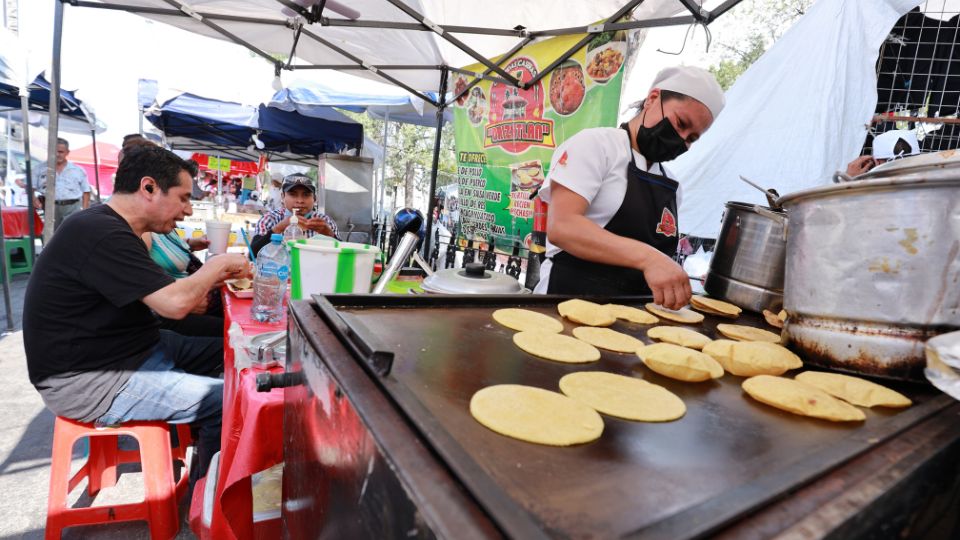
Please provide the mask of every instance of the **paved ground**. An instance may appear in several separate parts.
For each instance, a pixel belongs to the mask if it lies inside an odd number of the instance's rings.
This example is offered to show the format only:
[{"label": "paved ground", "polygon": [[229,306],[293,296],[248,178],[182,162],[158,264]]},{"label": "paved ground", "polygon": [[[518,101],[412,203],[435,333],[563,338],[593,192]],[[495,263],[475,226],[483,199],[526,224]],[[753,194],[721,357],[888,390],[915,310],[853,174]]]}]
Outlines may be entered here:
[{"label": "paved ground", "polygon": [[[0,339],[0,372],[7,386],[0,393],[0,410],[4,421],[0,426],[0,539],[42,539],[44,534],[50,459],[54,417],[44,406],[41,399],[28,380],[20,326],[22,302],[27,276],[20,275],[13,278],[11,291],[14,308],[15,332],[4,334]],[[120,540],[149,538],[146,523],[131,522],[69,529],[63,535],[63,539],[113,539]],[[118,486],[102,491],[92,503],[96,505],[112,502],[134,502],[143,498],[142,480],[137,466],[122,470]],[[181,503],[181,531],[178,538],[194,538],[185,521],[189,494]],[[84,482],[74,490],[71,500],[76,505],[89,505]],[[74,450],[75,468],[82,464],[83,449],[78,445]],[[6,315],[0,302],[0,331],[6,331]]]}]

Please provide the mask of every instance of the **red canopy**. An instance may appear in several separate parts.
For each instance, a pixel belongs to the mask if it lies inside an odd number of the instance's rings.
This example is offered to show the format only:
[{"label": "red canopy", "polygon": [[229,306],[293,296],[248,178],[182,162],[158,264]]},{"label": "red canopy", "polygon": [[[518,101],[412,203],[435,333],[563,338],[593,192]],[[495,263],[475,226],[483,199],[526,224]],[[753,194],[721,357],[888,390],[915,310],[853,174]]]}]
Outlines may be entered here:
[{"label": "red canopy", "polygon": [[[224,172],[225,175],[257,175],[260,169],[258,163],[243,161],[229,160],[230,164],[229,171]],[[197,162],[202,171],[212,170],[208,167],[210,157],[209,155],[198,153],[194,153],[191,159]],[[220,158],[221,163],[227,158]]]},{"label": "red canopy", "polygon": [[[118,155],[120,148],[112,144],[103,142],[96,142],[99,179],[99,193],[103,196],[111,196],[113,189],[113,178],[118,165]],[[94,173],[94,167],[93,144],[71,151],[67,158],[76,164],[87,173],[88,180],[95,194],[97,190],[97,177]]]}]

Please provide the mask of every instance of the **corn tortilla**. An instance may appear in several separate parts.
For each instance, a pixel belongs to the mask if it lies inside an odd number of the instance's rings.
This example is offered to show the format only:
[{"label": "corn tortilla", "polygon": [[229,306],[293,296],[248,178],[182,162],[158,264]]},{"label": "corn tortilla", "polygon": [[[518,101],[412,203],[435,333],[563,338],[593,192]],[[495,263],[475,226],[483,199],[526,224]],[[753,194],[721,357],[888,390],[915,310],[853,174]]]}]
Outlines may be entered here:
[{"label": "corn tortilla", "polygon": [[524,331],[513,334],[513,341],[521,350],[538,357],[565,363],[585,363],[599,360],[601,356],[600,351],[592,345],[566,335],[541,331]]},{"label": "corn tortilla", "polygon": [[533,387],[507,384],[483,388],[473,395],[470,402],[470,414],[481,424],[497,433],[528,442],[553,446],[567,446],[585,443],[598,439],[602,435],[604,424],[602,418],[595,410],[580,402],[559,393]]},{"label": "corn tortilla", "polygon": [[547,315],[530,310],[514,308],[507,308],[494,311],[492,316],[495,321],[501,325],[514,330],[521,331],[535,330],[556,333],[562,332],[564,327],[563,323]]},{"label": "corn tortilla", "polygon": [[578,372],[569,374],[560,379],[559,385],[562,392],[568,396],[581,402],[601,413],[624,419],[649,422],[663,422],[675,420],[683,416],[686,411],[685,405],[680,398],[662,386],[652,384],[641,379],[605,372]]}]

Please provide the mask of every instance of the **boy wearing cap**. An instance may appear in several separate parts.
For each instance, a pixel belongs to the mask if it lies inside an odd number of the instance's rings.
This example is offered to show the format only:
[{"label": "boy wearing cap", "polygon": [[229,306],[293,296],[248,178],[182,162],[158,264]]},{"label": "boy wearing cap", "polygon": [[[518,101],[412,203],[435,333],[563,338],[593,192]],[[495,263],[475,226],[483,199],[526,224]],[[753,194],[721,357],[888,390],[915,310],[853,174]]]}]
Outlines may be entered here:
[{"label": "boy wearing cap", "polygon": [[324,235],[339,239],[337,226],[334,220],[325,214],[314,211],[316,200],[316,187],[310,177],[299,172],[285,177],[281,185],[281,200],[283,207],[264,214],[257,222],[254,236],[251,242],[251,247],[255,255],[259,253],[260,249],[269,243],[272,234],[282,234],[289,225],[294,210],[297,210],[298,224],[308,238],[318,234]]},{"label": "boy wearing cap", "polygon": [[667,175],[661,164],[679,156],[708,129],[724,106],[723,91],[709,72],[694,67],[672,67],[660,71],[635,117],[618,128],[596,128],[583,130],[563,143],[554,153],[549,174],[540,191],[540,198],[550,205],[547,227],[547,259],[541,268],[541,278],[535,293],[618,296],[623,295],[653,295],[656,303],[673,309],[685,306],[691,295],[689,281],[683,269],[673,260],[678,244],[677,208],[679,184]]}]

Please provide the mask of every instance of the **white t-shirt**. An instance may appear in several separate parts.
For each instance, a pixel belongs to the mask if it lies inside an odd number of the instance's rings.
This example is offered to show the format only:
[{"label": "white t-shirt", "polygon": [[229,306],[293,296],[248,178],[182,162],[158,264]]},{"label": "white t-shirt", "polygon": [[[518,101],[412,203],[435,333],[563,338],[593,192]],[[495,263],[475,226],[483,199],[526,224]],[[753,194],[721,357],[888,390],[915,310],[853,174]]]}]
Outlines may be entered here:
[{"label": "white t-shirt", "polygon": [[[621,207],[627,186],[627,171],[629,160],[633,159],[639,169],[662,175],[659,165],[655,164],[651,167],[644,156],[631,148],[628,132],[621,128],[590,128],[579,132],[559,146],[554,152],[549,173],[539,193],[540,198],[546,203],[551,204],[551,185],[555,181],[587,200],[589,204],[584,215],[601,227],[605,227]],[[541,266],[539,283],[535,288],[534,293],[546,294],[552,262],[548,259]],[[563,251],[548,240],[546,254],[549,258]],[[677,194],[678,207],[680,202],[680,189]]]}]

